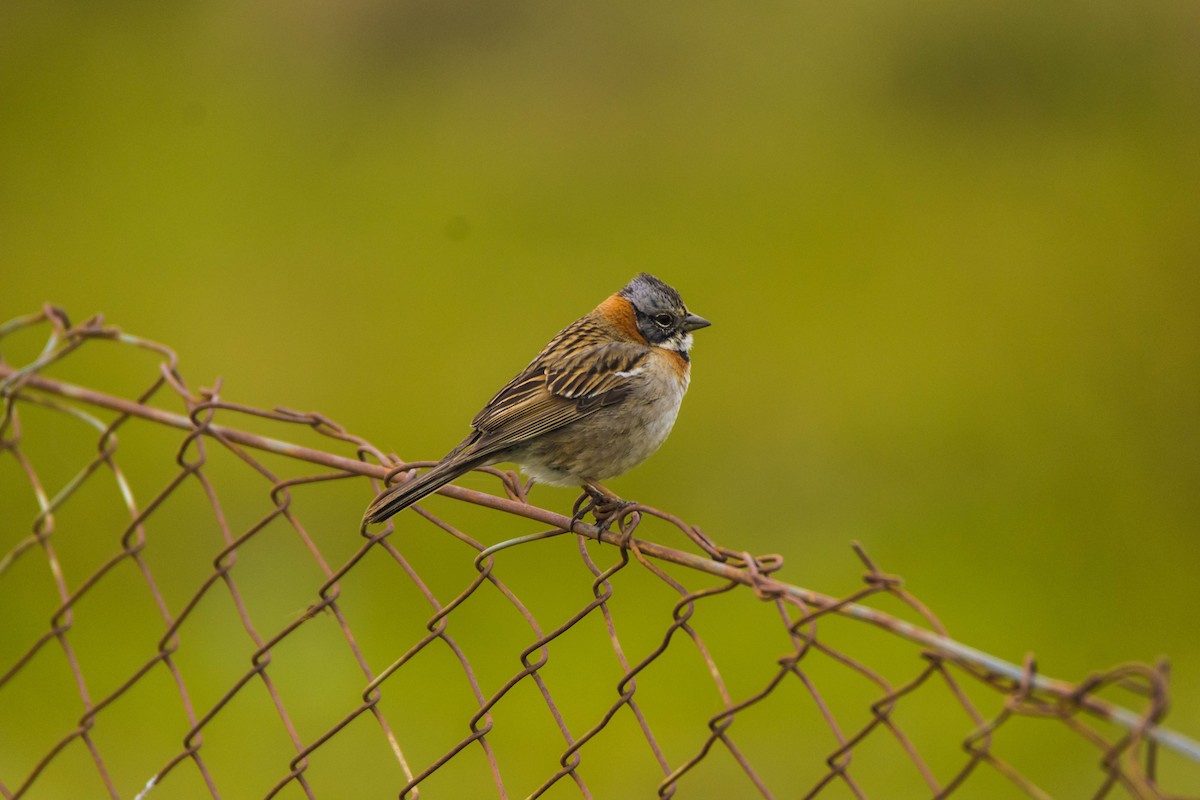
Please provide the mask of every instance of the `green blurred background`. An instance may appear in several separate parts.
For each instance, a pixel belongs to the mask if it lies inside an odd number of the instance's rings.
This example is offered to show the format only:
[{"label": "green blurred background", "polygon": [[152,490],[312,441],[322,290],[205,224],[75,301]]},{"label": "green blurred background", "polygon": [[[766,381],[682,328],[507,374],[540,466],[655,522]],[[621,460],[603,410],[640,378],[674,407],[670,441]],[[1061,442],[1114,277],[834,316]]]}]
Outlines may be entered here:
[{"label": "green blurred background", "polygon": [[[227,400],[318,410],[407,459],[436,458],[458,440],[476,409],[556,331],[643,269],[670,281],[714,327],[697,334],[692,389],[672,439],[649,463],[611,484],[619,493],[676,512],[731,548],[785,554],[787,580],[837,595],[851,590],[860,569],[848,546],[855,539],[937,612],[957,638],[1012,661],[1033,650],[1043,672],[1072,680],[1123,661],[1172,658],[1172,725],[1200,736],[1200,536],[1200,277],[1200,15],[1194,2],[718,4],[679,5],[357,1],[340,3],[7,3],[0,6],[0,318],[37,310],[44,300],[174,346],[193,386],[222,379]],[[574,493],[542,488],[537,502],[566,510]]]}]

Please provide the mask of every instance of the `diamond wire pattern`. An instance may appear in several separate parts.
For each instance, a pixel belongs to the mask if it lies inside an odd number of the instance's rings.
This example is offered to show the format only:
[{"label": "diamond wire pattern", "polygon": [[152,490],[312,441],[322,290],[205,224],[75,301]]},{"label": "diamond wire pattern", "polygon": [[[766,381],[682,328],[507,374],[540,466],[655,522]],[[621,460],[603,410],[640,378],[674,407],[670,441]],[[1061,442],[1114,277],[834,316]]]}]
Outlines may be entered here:
[{"label": "diamond wire pattern", "polygon": [[[705,796],[705,786],[737,786],[740,797],[889,796],[871,757],[903,762],[921,797],[969,796],[982,774],[1032,798],[1052,795],[1004,754],[999,734],[1018,719],[1053,724],[1092,754],[1090,797],[1176,798],[1158,783],[1161,747],[1200,763],[1200,747],[1160,725],[1167,708],[1167,665],[1124,665],[1073,684],[1041,677],[1031,657],[1020,668],[953,642],[929,609],[857,549],[866,569],[862,587],[846,597],[830,597],[779,581],[782,557],[731,552],[670,513],[637,504],[609,531],[534,506],[516,475],[489,468],[504,494],[494,495],[454,486],[443,492],[455,500],[536,522],[540,528],[490,546],[418,505],[423,535],[443,536],[473,577],[448,594],[445,574],[433,575],[389,524],[333,551],[300,520],[301,498],[331,483],[362,485],[347,521],[380,485],[428,462],[400,462],[320,414],[253,408],[223,400],[219,387],[195,392],[184,382],[173,351],[92,319],[73,326],[63,312],[50,306],[0,327],[0,339],[49,331],[45,348],[22,368],[0,361],[0,456],[20,485],[3,487],[7,504],[33,510],[23,529],[0,530],[0,597],[12,631],[36,630],[38,613],[50,623],[0,649],[0,709],[7,694],[29,705],[27,680],[38,685],[33,707],[80,713],[51,743],[0,758],[0,798],[32,797],[68,761],[111,797],[202,796],[322,796],[348,777],[322,775],[326,755],[367,719],[383,744],[358,769],[380,776],[374,792],[415,798],[443,776],[477,771],[496,797],[603,796],[608,759],[642,757],[659,775],[638,794]],[[131,566],[158,616],[158,640],[116,684],[92,679],[77,651],[87,599]],[[745,677],[727,681],[717,650],[701,633],[714,606],[750,594],[789,645],[749,691]],[[358,574],[382,556],[400,593],[419,597],[423,611],[405,604],[405,631],[419,614],[422,633],[379,656],[351,627]],[[62,361],[86,359],[99,340],[154,353],[159,365],[146,388],[125,398],[60,381],[48,375]],[[602,628],[619,680],[594,686],[603,709],[580,722],[576,699],[554,691],[553,663],[569,639]],[[561,560],[571,549],[587,574],[585,603],[538,614],[506,580],[501,559],[548,558],[546,569],[568,570]],[[64,567],[66,548],[79,542],[58,529],[78,494],[98,486],[121,503],[120,529],[90,531],[112,550],[83,577]],[[139,500],[122,468],[120,437],[138,425],[176,432],[174,465],[161,465],[158,492]],[[670,682],[679,662],[704,670],[719,708],[687,736],[675,735],[674,709],[658,707],[655,683]],[[265,554],[284,561],[283,545],[308,565],[294,574],[308,605],[281,624],[263,621],[255,580]],[[34,414],[92,432],[96,447],[69,478],[51,483],[38,467],[46,448],[32,436]],[[212,635],[204,610],[219,597],[235,612],[217,631],[221,648],[250,654],[216,692],[185,665],[188,643]],[[176,709],[145,722],[154,746],[99,734],[117,721],[122,699],[165,672]],[[167,533],[187,524],[216,530],[205,568],[182,590],[156,568],[153,554],[174,545]],[[318,682],[302,692],[286,689],[333,654],[306,644],[304,632],[333,624],[341,656],[353,661],[356,689],[338,694],[334,704],[311,702],[329,687]],[[257,790],[218,764],[225,718],[250,728],[251,738],[286,740],[286,751],[256,766]],[[488,646],[505,649],[504,667],[479,645],[482,631],[459,622],[478,609],[506,604],[521,625]],[[894,664],[872,666],[873,649],[853,652],[828,633],[837,626],[868,630],[905,648],[900,680]],[[798,699],[823,732],[800,731],[783,765],[764,756],[758,725],[785,732]],[[413,700],[459,710],[468,692],[448,745],[403,721]],[[945,754],[930,758],[928,743],[908,730],[923,704],[957,708],[957,727],[937,731]],[[670,620],[649,646],[622,630],[623,595]],[[51,609],[14,604],[6,591],[25,591],[21,569],[39,562],[53,589]],[[265,490],[270,506],[248,525],[233,524],[230,496],[249,487]],[[132,645],[121,620],[87,615],[88,633],[126,655]],[[544,719],[538,743],[557,755],[513,752],[500,734]],[[170,500],[188,490],[203,496],[206,517],[179,519]],[[307,448],[253,432],[257,423],[296,431],[325,445]],[[864,690],[851,710],[827,678],[832,670]],[[434,660],[446,668],[433,686],[411,683]],[[67,684],[49,687],[41,664],[56,658]],[[0,744],[18,741],[17,721],[0,714]],[[1114,691],[1141,709],[1134,713],[1099,696]],[[881,612],[869,602],[884,599],[904,610],[904,618]],[[138,762],[138,753],[165,750],[172,753],[159,763]],[[575,547],[545,555],[561,536],[575,537]],[[236,709],[251,697],[259,698],[250,717]],[[350,521],[338,533],[351,542],[356,531]],[[614,728],[638,731],[615,742]],[[131,784],[128,761],[143,771]],[[779,778],[804,774],[804,786]],[[689,542],[686,552],[664,542]]]}]

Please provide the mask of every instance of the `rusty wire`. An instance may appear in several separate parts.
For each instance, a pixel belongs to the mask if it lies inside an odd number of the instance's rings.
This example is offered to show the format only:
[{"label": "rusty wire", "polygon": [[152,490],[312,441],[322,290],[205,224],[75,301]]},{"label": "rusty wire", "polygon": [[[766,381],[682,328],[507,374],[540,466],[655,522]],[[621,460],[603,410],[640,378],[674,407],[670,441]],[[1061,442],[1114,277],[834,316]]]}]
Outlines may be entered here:
[{"label": "rusty wire", "polygon": [[[40,353],[18,368],[0,359],[0,458],[11,461],[25,486],[3,486],[5,498],[31,494],[37,510],[24,530],[0,530],[0,592],[19,564],[42,559],[54,584],[49,625],[0,651],[0,704],[52,649],[59,650],[70,680],[44,703],[83,711],[48,747],[23,759],[4,752],[21,733],[0,713],[0,798],[23,798],[48,781],[46,775],[80,748],[97,784],[111,797],[192,796],[170,788],[191,779],[197,796],[320,796],[321,759],[362,717],[372,720],[393,762],[375,785],[380,796],[417,797],[434,776],[481,769],[496,796],[605,796],[593,788],[610,758],[645,751],[659,776],[636,795],[703,797],[715,768],[746,797],[881,796],[867,752],[884,741],[907,761],[924,797],[968,796],[983,773],[1032,798],[1052,796],[1006,754],[1000,740],[1016,719],[1052,723],[1091,752],[1089,797],[1179,798],[1163,785],[1164,751],[1183,763],[1200,764],[1200,744],[1161,725],[1168,701],[1166,664],[1118,666],[1074,684],[1041,676],[1032,658],[1014,665],[950,639],[932,612],[856,547],[866,570],[862,587],[841,598],[794,586],[777,578],[783,558],[730,551],[671,514],[642,505],[631,506],[609,531],[530,504],[517,476],[493,469],[504,495],[448,485],[442,496],[536,523],[539,529],[489,546],[419,505],[412,512],[466,549],[474,574],[450,601],[433,588],[390,523],[379,531],[358,529],[360,545],[332,561],[295,511],[297,492],[349,478],[363,485],[360,500],[425,462],[401,462],[319,414],[253,408],[223,400],[219,389],[190,390],[171,350],[93,319],[73,326],[62,311],[49,307],[0,326],[0,339],[45,329],[49,335]],[[113,686],[97,696],[73,642],[84,633],[77,609],[128,565],[134,568],[162,623],[157,643]],[[396,566],[422,600],[423,633],[379,659],[367,656],[343,603],[348,578],[377,556]],[[734,687],[699,624],[709,609],[733,595],[752,595],[790,644],[755,688]],[[310,606],[282,625],[262,626],[246,598],[254,593],[238,562],[275,525],[285,526],[321,576],[310,587]],[[336,719],[316,730],[306,722],[308,695],[285,691],[276,678],[281,659],[319,658],[288,643],[317,620],[332,620],[360,676],[357,695],[338,696]],[[185,484],[199,487],[221,542],[208,553],[212,568],[178,601],[169,600],[149,553],[162,546],[146,529],[170,519],[170,500]],[[260,711],[253,724],[267,730],[274,715],[288,742],[288,757],[266,764],[273,777],[260,793],[222,780],[210,764],[218,722],[259,684],[273,709]],[[544,624],[507,581],[497,559],[537,555],[537,542],[574,534],[590,600]],[[431,757],[409,755],[424,734],[397,721],[391,711],[415,689],[401,679],[417,660],[437,649],[455,665],[449,685],[465,687],[471,709],[455,720],[457,740]],[[621,677],[594,689],[609,704],[582,725],[569,720],[544,673],[552,652],[587,619],[599,619]],[[699,659],[720,703],[705,725],[680,741],[663,739],[642,687],[669,653],[683,650]],[[220,594],[232,604],[242,631],[223,631],[222,642],[250,641],[250,663],[213,698],[198,700],[184,656],[201,606]],[[127,696],[165,671],[183,719],[163,713],[146,741],[178,743],[165,761],[141,764],[137,783],[109,768],[116,753],[126,760],[146,742],[115,743],[100,736]],[[107,472],[127,517],[120,531],[95,531],[112,551],[84,576],[72,576],[62,563],[73,540],[60,536],[56,515]],[[157,356],[157,368],[147,387],[127,397],[87,388],[45,374],[97,340],[145,350]],[[799,693],[826,729],[824,750],[811,751],[804,785],[778,781],[782,770],[747,741],[764,718],[788,719]],[[504,677],[485,677],[450,626],[468,603],[506,603],[520,618],[525,637],[503,643],[517,665]],[[91,426],[97,448],[71,476],[47,485],[22,420],[26,408],[50,413],[64,425]],[[118,434],[138,425],[179,432],[174,467],[163,466],[161,488],[142,503],[118,460]],[[629,652],[613,602],[618,590],[642,602],[634,575],[647,577],[675,597],[656,645]],[[514,784],[512,762],[493,743],[512,715],[541,713],[548,712],[557,760],[519,769],[541,777]],[[901,712],[918,697],[961,710],[958,727],[938,732],[957,754],[955,766],[932,765]],[[246,481],[259,480],[271,503],[260,519],[235,527],[211,465],[216,451],[236,459]],[[871,649],[855,654],[826,633],[835,622],[879,632],[907,648],[902,680],[874,662]],[[820,662],[867,688],[854,715],[834,703]],[[257,421],[312,430],[328,448],[300,446],[243,429]],[[602,734],[626,714],[637,732],[612,751],[597,750]],[[276,473],[262,453],[300,467],[326,469],[289,478]],[[124,651],[119,620],[95,632]],[[44,609],[4,606],[5,629],[20,616]],[[360,507],[346,507],[343,535],[353,537]],[[592,540],[610,544],[606,566],[586,544]],[[883,597],[903,611],[898,617],[867,603]]]}]

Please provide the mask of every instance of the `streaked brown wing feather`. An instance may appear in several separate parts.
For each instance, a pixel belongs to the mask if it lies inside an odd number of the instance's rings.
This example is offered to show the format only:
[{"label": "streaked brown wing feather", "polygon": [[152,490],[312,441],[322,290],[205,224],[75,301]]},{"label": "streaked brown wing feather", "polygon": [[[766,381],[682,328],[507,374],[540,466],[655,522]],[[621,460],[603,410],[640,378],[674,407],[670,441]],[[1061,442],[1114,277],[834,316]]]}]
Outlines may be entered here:
[{"label": "streaked brown wing feather", "polygon": [[593,348],[564,360],[560,365],[546,368],[547,387],[552,393],[568,399],[596,399],[610,392],[628,386],[631,378],[649,353],[644,346],[626,343],[607,343]]},{"label": "streaked brown wing feather", "polygon": [[474,452],[494,452],[571,423],[606,406],[620,402],[628,393],[640,364],[648,355],[646,347],[630,343],[609,343],[575,350],[560,358],[547,357],[558,351],[548,348],[539,357],[502,389],[471,422],[479,435],[470,449]]}]

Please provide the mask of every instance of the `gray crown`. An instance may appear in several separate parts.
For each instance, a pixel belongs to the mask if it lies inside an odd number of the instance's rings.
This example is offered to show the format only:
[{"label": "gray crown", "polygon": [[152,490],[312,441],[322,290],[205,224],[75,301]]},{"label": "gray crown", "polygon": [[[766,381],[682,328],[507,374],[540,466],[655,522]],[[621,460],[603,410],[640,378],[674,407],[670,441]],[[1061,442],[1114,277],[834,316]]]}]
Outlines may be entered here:
[{"label": "gray crown", "polygon": [[640,313],[651,314],[657,311],[679,310],[684,308],[683,300],[676,290],[659,279],[647,273],[643,272],[634,277],[620,292]]}]

